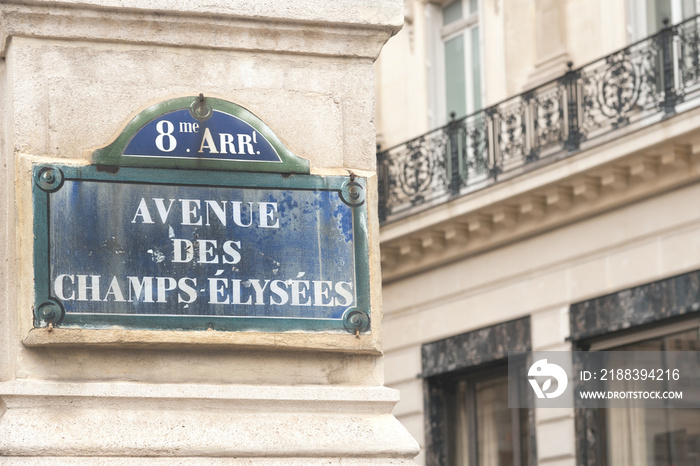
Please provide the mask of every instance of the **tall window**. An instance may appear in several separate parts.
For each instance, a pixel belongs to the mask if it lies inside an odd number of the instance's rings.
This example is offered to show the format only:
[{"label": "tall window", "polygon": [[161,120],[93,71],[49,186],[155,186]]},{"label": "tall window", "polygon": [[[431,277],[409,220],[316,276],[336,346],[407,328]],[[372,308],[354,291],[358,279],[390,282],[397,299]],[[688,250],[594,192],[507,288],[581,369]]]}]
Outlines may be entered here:
[{"label": "tall window", "polygon": [[[606,461],[607,466],[691,466],[700,465],[700,409],[656,409],[634,408],[612,408],[599,410],[600,427],[605,436],[606,452],[601,457],[601,462]],[[624,340],[616,339],[601,342],[591,346],[591,350],[640,351],[700,351],[700,326],[696,319],[689,322],[664,328],[660,328],[628,337]],[[634,389],[633,382],[616,382],[628,384],[615,389]]]},{"label": "tall window", "polygon": [[485,371],[473,372],[466,377],[454,379],[451,391],[453,395],[448,402],[450,458],[452,464],[462,466],[529,466],[531,457],[530,446],[531,438],[529,409],[508,409],[508,383],[506,367]]},{"label": "tall window", "polygon": [[433,22],[437,46],[433,49],[431,60],[434,72],[433,79],[433,102],[431,106],[433,114],[433,126],[439,126],[448,122],[453,112],[457,119],[482,108],[481,62],[479,19],[479,7],[478,0],[446,0],[436,13]]},{"label": "tall window", "polygon": [[695,15],[700,11],[699,6],[700,0],[628,0],[630,25],[629,32],[631,41],[636,41],[660,31],[663,27],[664,18],[669,20],[670,24],[676,24]]}]

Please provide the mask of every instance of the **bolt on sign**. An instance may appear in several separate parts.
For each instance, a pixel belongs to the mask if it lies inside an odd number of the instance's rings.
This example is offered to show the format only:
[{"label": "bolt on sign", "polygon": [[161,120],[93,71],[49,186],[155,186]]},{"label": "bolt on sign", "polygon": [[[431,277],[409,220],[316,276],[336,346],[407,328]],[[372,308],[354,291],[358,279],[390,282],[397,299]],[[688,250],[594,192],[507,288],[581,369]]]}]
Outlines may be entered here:
[{"label": "bolt on sign", "polygon": [[366,181],[363,177],[310,175],[309,162],[293,155],[258,117],[234,103],[201,96],[177,98],[152,106],[135,117],[111,144],[94,152],[92,166],[41,164],[33,168],[35,302],[34,327],[158,329],[170,330],[333,331],[370,332]]}]

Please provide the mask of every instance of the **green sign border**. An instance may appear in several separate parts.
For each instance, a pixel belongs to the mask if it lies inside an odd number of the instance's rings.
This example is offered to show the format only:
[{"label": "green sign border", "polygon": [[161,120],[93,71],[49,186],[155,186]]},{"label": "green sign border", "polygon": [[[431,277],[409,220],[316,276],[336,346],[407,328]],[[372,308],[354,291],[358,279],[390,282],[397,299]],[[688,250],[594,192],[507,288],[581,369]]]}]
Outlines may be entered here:
[{"label": "green sign border", "polygon": [[[169,168],[258,172],[293,173],[310,174],[309,161],[296,156],[283,144],[272,130],[258,117],[243,107],[225,100],[209,97],[188,96],[162,101],[145,109],[130,121],[112,143],[91,153],[94,165],[122,167]],[[156,156],[150,157],[124,157],[123,152],[135,135],[148,123],[167,114],[180,110],[192,108],[200,103],[206,105],[212,110],[218,110],[243,120],[264,136],[277,152],[283,162],[259,162],[212,159],[187,159],[175,157]]]},{"label": "green sign border", "polygon": [[[353,176],[334,176],[299,174],[239,173],[196,170],[121,168],[114,171],[98,166],[71,166],[51,164],[41,164],[33,166],[34,258],[35,294],[34,327],[59,327],[93,329],[103,329],[117,327],[128,329],[165,330],[205,330],[282,332],[293,331],[371,333],[371,327],[368,226],[365,178]],[[85,315],[65,312],[59,300],[50,294],[50,240],[52,233],[49,225],[50,193],[61,189],[64,180],[75,180],[172,185],[222,187],[338,191],[342,200],[352,207],[353,217],[356,294],[356,306],[346,310],[342,319],[329,319],[262,317],[257,318],[210,316],[105,315]]]}]

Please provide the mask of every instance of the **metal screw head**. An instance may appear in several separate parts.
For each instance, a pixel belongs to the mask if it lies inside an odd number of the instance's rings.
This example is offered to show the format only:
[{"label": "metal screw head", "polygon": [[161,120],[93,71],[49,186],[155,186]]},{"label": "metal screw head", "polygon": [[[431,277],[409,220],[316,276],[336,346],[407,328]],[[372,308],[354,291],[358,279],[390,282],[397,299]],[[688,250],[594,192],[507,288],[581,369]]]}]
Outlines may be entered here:
[{"label": "metal screw head", "polygon": [[357,334],[358,332],[362,332],[368,330],[370,326],[370,319],[368,314],[364,311],[360,310],[356,308],[352,308],[347,310],[343,317],[345,327],[348,332]]},{"label": "metal screw head", "polygon": [[361,184],[356,181],[347,181],[343,186],[340,192],[340,196],[342,201],[348,205],[352,207],[360,206],[364,203],[365,199],[365,192],[364,188]]},{"label": "metal screw head", "polygon": [[55,181],[55,177],[52,171],[47,170],[42,173],[41,177],[42,181],[47,182],[45,183],[51,184]]},{"label": "metal screw head", "polygon": [[65,312],[62,306],[57,302],[53,300],[50,300],[43,303],[38,306],[35,314],[39,321],[47,324],[59,324],[63,319]]},{"label": "metal screw head", "polygon": [[44,192],[55,192],[63,185],[63,173],[57,168],[46,166],[40,169],[35,178],[36,183]]},{"label": "metal screw head", "polygon": [[200,96],[194,100],[190,106],[190,113],[192,117],[199,121],[204,121],[208,119],[212,116],[213,111],[211,106],[207,102],[202,93]]}]

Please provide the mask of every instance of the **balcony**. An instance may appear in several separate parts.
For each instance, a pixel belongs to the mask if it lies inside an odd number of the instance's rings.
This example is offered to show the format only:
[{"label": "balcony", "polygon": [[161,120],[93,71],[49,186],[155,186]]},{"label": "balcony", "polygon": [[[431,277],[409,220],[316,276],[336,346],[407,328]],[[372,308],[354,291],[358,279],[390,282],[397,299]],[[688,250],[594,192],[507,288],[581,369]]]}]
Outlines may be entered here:
[{"label": "balcony", "polygon": [[570,68],[562,77],[460,119],[454,119],[448,124],[394,147],[378,152],[379,202],[380,224],[385,225],[400,220],[559,161],[625,136],[697,107],[700,103],[700,17],[696,16],[577,69]]}]

